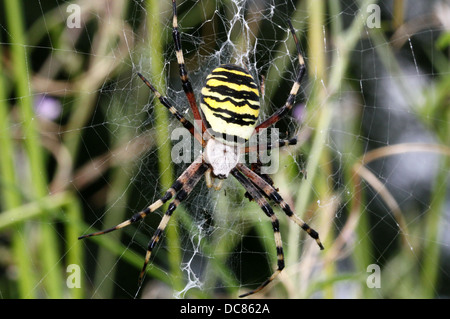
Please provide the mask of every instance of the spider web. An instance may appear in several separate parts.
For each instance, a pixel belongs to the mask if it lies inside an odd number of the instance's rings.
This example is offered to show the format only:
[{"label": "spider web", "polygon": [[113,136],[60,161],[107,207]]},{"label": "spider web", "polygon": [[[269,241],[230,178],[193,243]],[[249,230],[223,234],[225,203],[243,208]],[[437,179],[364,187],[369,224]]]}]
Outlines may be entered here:
[{"label": "spider web", "polygon": [[[320,252],[313,240],[287,218],[279,207],[272,205],[280,221],[286,267],[281,274],[259,297],[294,298],[339,298],[440,297],[449,295],[449,201],[448,197],[449,155],[449,96],[444,84],[450,79],[448,45],[450,7],[443,1],[417,1],[404,7],[404,23],[395,26],[396,2],[357,1],[353,0],[330,2],[322,7],[316,1],[244,1],[178,1],[178,18],[186,66],[198,101],[205,77],[220,63],[235,63],[246,67],[263,89],[261,119],[267,118],[285,102],[297,73],[298,61],[294,42],[286,21],[292,20],[308,69],[291,113],[275,125],[281,138],[298,137],[298,144],[280,150],[277,172],[271,176],[281,195],[299,216],[319,233],[326,249]],[[10,25],[1,21],[3,54],[16,45],[24,46],[29,55],[27,77],[45,150],[50,154],[46,162],[49,176],[47,195],[72,192],[83,212],[79,235],[114,226],[156,201],[188,165],[169,152],[178,141],[172,134],[181,128],[135,74],[139,71],[148,78],[188,120],[194,121],[179,78],[172,33],[172,10],[170,1],[159,1],[157,14],[146,2],[58,1],[53,5],[38,1],[27,15],[28,43],[7,42]],[[136,284],[149,241],[165,212],[162,207],[141,222],[102,236],[59,247],[54,268],[65,270],[69,256],[80,244],[85,258],[80,262],[83,298],[207,298],[232,297],[257,287],[271,275],[277,265],[272,225],[256,203],[246,199],[244,189],[230,177],[219,192],[206,187],[203,178],[175,212],[165,234],[153,251],[144,284]],[[62,217],[28,222],[28,227],[16,229],[20,237],[29,238],[34,229],[49,223],[60,243],[67,243],[68,225],[72,221],[60,207]],[[65,26],[69,3],[81,7],[81,27],[70,28]],[[5,282],[17,282],[15,263],[6,258],[0,269]],[[1,131],[19,131],[17,139],[23,138],[24,122],[17,117]],[[43,272],[32,290],[48,298],[45,286],[48,273]],[[371,288],[378,275],[368,270],[372,264],[380,268],[380,287]],[[39,269],[39,253],[31,246],[29,259]],[[69,159],[65,161],[61,151],[54,156],[51,145],[63,145]],[[162,52],[156,56],[151,38],[161,40]],[[1,236],[2,246],[9,250],[10,233]],[[3,100],[15,107],[24,95]],[[372,16],[371,3],[380,10],[380,16]],[[156,36],[150,32],[151,24],[158,24]],[[27,186],[22,193],[33,199]],[[1,287],[0,296],[11,295]],[[31,179],[29,171],[24,173],[24,180]],[[379,18],[381,26],[371,25]]]}]

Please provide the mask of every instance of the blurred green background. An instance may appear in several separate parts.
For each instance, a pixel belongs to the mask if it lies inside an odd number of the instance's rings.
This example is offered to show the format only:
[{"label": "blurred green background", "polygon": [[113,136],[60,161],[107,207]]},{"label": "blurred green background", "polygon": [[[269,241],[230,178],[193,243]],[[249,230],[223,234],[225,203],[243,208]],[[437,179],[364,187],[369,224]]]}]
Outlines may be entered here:
[{"label": "blurred green background", "polygon": [[[232,180],[218,193],[200,183],[187,201],[177,209],[164,237],[154,252],[144,285],[138,287],[137,280],[145,255],[146,246],[164,211],[160,209],[141,223],[110,234],[79,241],[78,236],[115,225],[155,201],[187,166],[172,163],[170,132],[179,125],[136,76],[141,71],[187,118],[192,119],[179,79],[172,37],[171,1],[30,1],[0,0],[0,298],[233,298],[263,282],[275,269],[276,257],[271,224],[256,204],[245,199],[243,189]],[[280,152],[280,170],[272,177],[281,194],[301,218],[319,232],[326,248],[324,252],[278,209],[287,267],[275,282],[256,297],[279,298],[441,298],[450,296],[449,222],[450,92],[450,5],[445,1],[300,0],[296,1],[185,1],[178,1],[179,20],[186,63],[198,99],[205,76],[220,62],[243,63],[264,87],[262,119],[283,105],[292,85],[298,63],[286,20],[291,19],[304,53],[308,71],[291,114],[277,124],[284,138],[298,136],[299,143]]]}]

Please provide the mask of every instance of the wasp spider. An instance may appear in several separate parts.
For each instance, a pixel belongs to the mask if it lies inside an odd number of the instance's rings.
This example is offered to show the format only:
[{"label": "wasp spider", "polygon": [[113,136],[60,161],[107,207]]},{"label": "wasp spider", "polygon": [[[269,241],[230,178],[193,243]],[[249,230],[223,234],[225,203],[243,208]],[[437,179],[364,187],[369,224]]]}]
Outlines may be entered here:
[{"label": "wasp spider", "polygon": [[[165,203],[174,197],[149,243],[143,267],[139,277],[141,283],[153,249],[160,239],[175,209],[191,192],[204,174],[207,187],[213,187],[213,179],[219,179],[219,184],[231,174],[240,182],[247,192],[247,196],[256,202],[271,221],[275,238],[277,258],[277,270],[257,288],[241,295],[240,297],[251,295],[261,290],[275,278],[284,268],[284,257],[278,220],[267,200],[272,200],[279,205],[286,215],[316,241],[320,249],[324,249],[317,233],[292,211],[273,186],[269,176],[259,174],[258,165],[253,165],[249,168],[239,162],[239,153],[251,151],[249,147],[243,147],[243,143],[253,135],[275,123],[291,109],[305,71],[305,65],[294,29],[290,21],[288,23],[296,45],[300,65],[295,81],[284,105],[268,118],[256,126],[260,108],[258,88],[252,76],[244,68],[230,64],[217,66],[206,79],[206,84],[201,91],[200,110],[198,106],[185,66],[177,20],[176,1],[172,0],[173,6],[173,36],[182,85],[196,123],[200,123],[201,135],[193,125],[172,106],[167,98],[163,96],[138,72],[139,76],[160,101],[203,146],[203,152],[181,175],[165,193],[162,197],[139,213],[134,214],[131,218],[111,228],[99,232],[83,235],[79,239],[100,235],[125,227],[142,219],[159,208]],[[281,140],[275,145],[265,145],[267,149],[295,144],[297,139]],[[228,143],[229,135],[234,139],[234,143]]]}]

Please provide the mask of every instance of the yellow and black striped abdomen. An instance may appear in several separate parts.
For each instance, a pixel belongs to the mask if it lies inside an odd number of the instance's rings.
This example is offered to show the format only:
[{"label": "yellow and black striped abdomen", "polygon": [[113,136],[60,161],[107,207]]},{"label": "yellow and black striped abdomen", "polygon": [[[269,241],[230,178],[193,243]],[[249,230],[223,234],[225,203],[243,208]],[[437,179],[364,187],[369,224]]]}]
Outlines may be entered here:
[{"label": "yellow and black striped abdomen", "polygon": [[222,138],[229,137],[248,140],[253,132],[258,118],[260,106],[259,99],[259,92],[252,76],[244,69],[235,65],[221,65],[213,70],[211,74],[207,76],[206,83],[201,92],[202,93],[200,107],[209,127],[216,133],[222,134]]}]

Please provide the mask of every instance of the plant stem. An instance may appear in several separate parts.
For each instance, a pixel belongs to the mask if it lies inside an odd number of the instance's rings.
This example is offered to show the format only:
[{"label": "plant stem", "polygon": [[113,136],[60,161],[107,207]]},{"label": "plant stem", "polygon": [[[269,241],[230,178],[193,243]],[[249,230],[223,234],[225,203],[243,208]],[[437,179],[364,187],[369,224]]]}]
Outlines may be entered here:
[{"label": "plant stem", "polygon": [[[12,209],[21,205],[21,191],[17,186],[16,173],[14,163],[14,143],[10,128],[9,112],[7,103],[6,82],[4,78],[3,64],[0,60],[0,148],[2,151],[0,158],[0,186],[0,190],[2,202],[2,209],[7,210]],[[26,244],[23,238],[23,224],[17,226],[16,230],[12,236],[12,250],[15,262],[19,273],[24,275],[18,277],[18,298],[33,297],[33,295],[29,295],[37,281],[34,272],[29,270],[33,268],[32,267],[30,258],[23,253],[26,251]],[[6,217],[4,212],[0,214],[0,221]],[[3,56],[1,51],[2,47],[0,45],[0,56]],[[10,218],[16,218],[16,214]]]},{"label": "plant stem", "polygon": [[[151,63],[150,67],[151,79],[158,91],[164,95],[166,84],[164,74],[164,55],[162,21],[163,13],[161,2],[157,0],[147,0],[147,30],[149,38],[149,47]],[[156,144],[158,155],[158,165],[160,174],[159,183],[162,192],[171,187],[174,180],[174,171],[171,158],[171,147],[169,130],[170,124],[168,111],[161,104],[156,104],[154,112],[155,116]],[[170,272],[172,276],[174,289],[178,290],[182,289],[183,281],[182,275],[180,267],[181,261],[180,245],[176,227],[172,227],[169,225],[166,230],[166,240],[169,252],[168,256]],[[171,218],[171,224],[176,226],[177,220],[175,213]],[[167,209],[168,205],[164,205],[162,209]]]},{"label": "plant stem", "polygon": [[[28,76],[30,72],[27,64],[29,60],[26,48],[27,41],[25,35],[23,16],[23,12],[20,1],[8,0],[4,2],[8,28],[11,39],[11,56],[14,67],[14,75],[16,87],[16,93],[19,98],[18,103],[22,124],[22,133],[29,166],[33,197],[36,198],[41,198],[47,195],[47,180],[46,171],[44,163],[44,153],[40,141],[39,131],[33,108],[32,94],[30,90]],[[50,298],[59,298],[62,292],[60,282],[61,282],[57,252],[57,242],[54,230],[49,219],[44,215],[40,226],[40,230],[42,237],[42,242],[39,243],[39,262],[42,263],[42,273],[45,290]],[[19,266],[21,273],[19,277],[23,276],[25,269]],[[32,293],[30,289],[27,294]],[[31,268],[25,271],[29,272]]]}]

